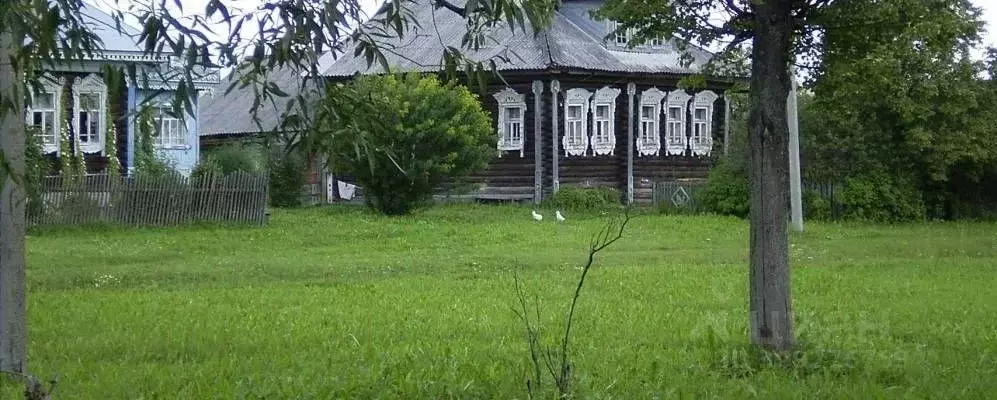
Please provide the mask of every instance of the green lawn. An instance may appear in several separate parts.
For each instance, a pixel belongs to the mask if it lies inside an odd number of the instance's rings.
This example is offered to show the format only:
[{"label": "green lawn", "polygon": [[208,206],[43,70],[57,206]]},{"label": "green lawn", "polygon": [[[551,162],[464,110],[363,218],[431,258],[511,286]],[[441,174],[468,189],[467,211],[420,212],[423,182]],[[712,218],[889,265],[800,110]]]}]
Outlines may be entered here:
[{"label": "green lawn", "polygon": [[[566,224],[532,222],[527,207],[442,206],[405,218],[380,217],[352,207],[275,212],[266,228],[78,229],[34,233],[28,240],[30,367],[39,378],[58,378],[57,395],[62,399],[346,398],[526,398],[524,382],[529,365],[523,326],[511,311],[516,302],[512,275],[517,272],[540,302],[549,328],[558,330],[577,277],[589,236],[602,226],[600,217],[570,215]],[[623,239],[601,255],[592,271],[577,312],[573,351],[576,395],[581,398],[986,398],[997,391],[997,224],[954,223],[893,226],[809,224],[805,234],[792,236],[793,294],[801,351],[793,365],[766,363],[746,353],[747,222],[730,218],[642,215],[633,220]],[[0,398],[15,398],[17,390],[8,384]]]}]

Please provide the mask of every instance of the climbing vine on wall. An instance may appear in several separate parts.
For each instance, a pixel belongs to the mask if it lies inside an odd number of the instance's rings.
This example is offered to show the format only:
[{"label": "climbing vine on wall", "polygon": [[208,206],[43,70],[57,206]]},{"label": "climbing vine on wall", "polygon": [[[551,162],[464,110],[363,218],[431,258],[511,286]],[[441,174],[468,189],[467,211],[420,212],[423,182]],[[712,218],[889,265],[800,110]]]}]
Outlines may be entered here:
[{"label": "climbing vine on wall", "polygon": [[59,115],[63,117],[60,126],[59,146],[60,174],[63,180],[69,181],[81,175],[77,169],[76,155],[72,145],[72,139],[70,131],[70,114],[69,99],[71,95],[68,90],[63,90],[60,100],[60,109]]},{"label": "climbing vine on wall", "polygon": [[154,136],[156,132],[156,109],[147,105],[143,105],[139,112],[136,120],[137,130],[135,149],[135,164],[136,172],[145,175],[163,175],[170,174],[174,172],[173,166],[168,162],[157,155],[154,148]]},{"label": "climbing vine on wall", "polygon": [[110,177],[117,177],[120,173],[120,162],[117,156],[117,143],[116,145],[117,131],[111,111],[111,103],[108,99],[108,103],[106,107],[106,118],[107,124],[105,146],[105,152],[108,160],[107,167],[107,172]]}]

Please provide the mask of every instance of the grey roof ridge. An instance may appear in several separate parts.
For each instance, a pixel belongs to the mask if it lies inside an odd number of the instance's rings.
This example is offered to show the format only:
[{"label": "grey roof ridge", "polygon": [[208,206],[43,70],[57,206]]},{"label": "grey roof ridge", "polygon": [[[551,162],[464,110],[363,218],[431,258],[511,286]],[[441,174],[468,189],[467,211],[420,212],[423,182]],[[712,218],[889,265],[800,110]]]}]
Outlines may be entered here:
[{"label": "grey roof ridge", "polygon": [[565,21],[577,30],[582,34],[586,36],[594,42],[603,43],[602,39],[595,38],[579,26],[573,21],[569,18],[563,14],[561,14],[559,10],[555,10],[555,14],[562,16]]}]

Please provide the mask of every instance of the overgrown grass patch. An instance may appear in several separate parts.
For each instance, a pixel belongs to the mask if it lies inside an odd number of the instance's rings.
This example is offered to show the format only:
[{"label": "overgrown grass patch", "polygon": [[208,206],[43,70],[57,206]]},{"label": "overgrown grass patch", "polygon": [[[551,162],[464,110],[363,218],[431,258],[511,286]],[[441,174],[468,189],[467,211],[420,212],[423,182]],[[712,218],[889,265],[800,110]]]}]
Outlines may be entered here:
[{"label": "overgrown grass patch", "polygon": [[[524,383],[529,365],[523,326],[515,319],[513,273],[519,273],[529,294],[542,303],[543,326],[559,330],[591,235],[603,225],[600,213],[567,214],[567,223],[533,222],[528,207],[458,205],[426,209],[408,217],[383,217],[350,207],[275,212],[265,228],[203,227],[168,229],[70,229],[35,232],[29,239],[30,367],[42,379],[58,376],[58,398],[526,398]],[[984,398],[997,391],[997,295],[997,227],[991,224],[959,223],[911,225],[808,224],[806,233],[792,236],[793,290],[800,351],[781,359],[753,352],[747,344],[747,222],[732,218],[647,215],[634,218],[623,240],[601,254],[579,301],[572,347],[578,398],[878,398],[889,397]],[[0,393],[3,399],[17,394],[9,384]]]}]

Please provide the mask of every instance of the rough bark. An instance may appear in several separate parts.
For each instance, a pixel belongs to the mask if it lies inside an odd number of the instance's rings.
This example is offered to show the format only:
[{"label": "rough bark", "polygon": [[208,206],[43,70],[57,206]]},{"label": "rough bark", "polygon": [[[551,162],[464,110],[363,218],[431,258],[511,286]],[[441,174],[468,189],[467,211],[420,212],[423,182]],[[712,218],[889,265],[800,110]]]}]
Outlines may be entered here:
[{"label": "rough bark", "polygon": [[25,129],[23,115],[23,83],[20,75],[11,63],[11,55],[17,51],[19,42],[10,32],[0,32],[0,150],[7,162],[9,173],[4,175],[0,195],[0,371],[26,373],[26,359],[27,337],[25,285],[25,206],[23,185],[15,181],[11,176],[23,176],[25,165]]},{"label": "rough bark", "polygon": [[750,202],[750,299],[749,303],[751,339],[754,344],[770,350],[783,351],[791,349],[794,345],[793,320],[790,293],[790,274],[788,260],[787,192],[788,188],[788,131],[786,102],[790,85],[787,68],[792,53],[790,48],[792,28],[791,6],[793,0],[770,0],[754,3],[756,34],[753,45],[752,76],[750,86],[752,109],[749,116]]}]

